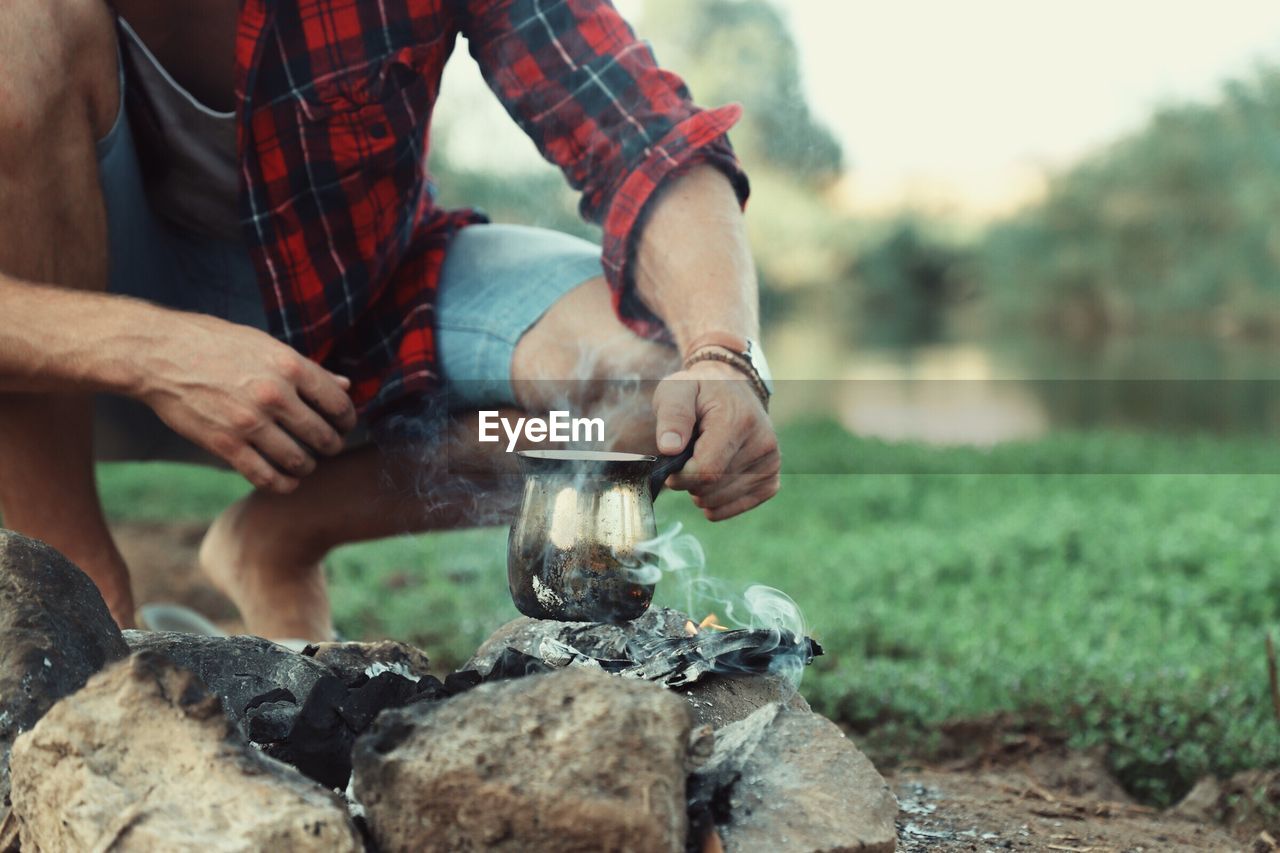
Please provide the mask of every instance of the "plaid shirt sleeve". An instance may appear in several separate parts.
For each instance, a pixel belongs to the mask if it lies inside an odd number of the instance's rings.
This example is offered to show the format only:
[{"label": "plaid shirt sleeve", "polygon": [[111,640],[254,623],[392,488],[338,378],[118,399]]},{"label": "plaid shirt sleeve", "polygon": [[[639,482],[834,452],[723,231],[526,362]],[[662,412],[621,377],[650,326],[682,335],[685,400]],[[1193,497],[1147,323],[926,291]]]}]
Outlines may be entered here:
[{"label": "plaid shirt sleeve", "polygon": [[603,228],[603,265],[621,318],[636,332],[647,337],[666,337],[665,328],[635,294],[631,267],[645,207],[666,179],[697,163],[710,163],[726,173],[744,205],[749,185],[725,134],[742,115],[737,104],[706,111],[695,106],[682,79],[658,67],[653,55],[607,0],[474,0],[465,4],[460,27],[491,88],[548,160],[560,167],[572,187],[581,192],[581,215]]}]

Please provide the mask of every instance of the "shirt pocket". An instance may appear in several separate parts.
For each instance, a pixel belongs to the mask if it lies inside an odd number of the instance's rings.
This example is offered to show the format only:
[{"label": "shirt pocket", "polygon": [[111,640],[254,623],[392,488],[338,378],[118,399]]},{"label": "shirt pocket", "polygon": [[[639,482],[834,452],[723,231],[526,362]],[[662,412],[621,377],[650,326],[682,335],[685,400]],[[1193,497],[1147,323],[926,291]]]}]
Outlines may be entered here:
[{"label": "shirt pocket", "polygon": [[361,173],[371,178],[393,170],[399,179],[424,174],[428,127],[440,71],[434,43],[404,47],[373,61],[319,77],[308,86],[299,89],[294,102],[303,156],[314,173],[331,169],[339,182]]}]

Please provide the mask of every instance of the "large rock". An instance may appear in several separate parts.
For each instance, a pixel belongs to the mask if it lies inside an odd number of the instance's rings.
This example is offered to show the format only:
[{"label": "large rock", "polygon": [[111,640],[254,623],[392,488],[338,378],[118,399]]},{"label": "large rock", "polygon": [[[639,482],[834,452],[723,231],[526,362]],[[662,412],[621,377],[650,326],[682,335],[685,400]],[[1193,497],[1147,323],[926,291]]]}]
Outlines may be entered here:
[{"label": "large rock", "polygon": [[657,686],[581,669],[568,670],[483,685],[453,699],[384,713],[356,744],[354,786],[377,842],[385,851],[483,849],[514,851],[666,851],[683,849],[686,834],[685,765],[691,719],[685,702]]},{"label": "large rock", "polygon": [[244,850],[355,851],[363,849],[341,800],[281,764],[260,754],[237,738],[215,697],[191,674],[155,653],[139,653],[93,677],[83,689],[55,705],[33,729],[16,740],[12,755],[13,803],[24,850]]},{"label": "large rock", "polygon": [[177,633],[125,631],[125,639],[134,650],[159,653],[195,673],[221,701],[225,714],[238,728],[244,738],[326,786],[345,790],[350,776],[350,752],[355,738],[385,707],[400,707],[441,685],[427,675],[428,657],[413,647],[396,642],[360,643],[323,643],[309,646],[300,654],[275,643],[253,636],[211,637]]},{"label": "large rock", "polygon": [[718,790],[716,810],[729,812],[718,816],[718,828],[726,851],[788,850],[793,851],[894,851],[896,840],[897,799],[867,758],[844,735],[837,726],[819,715],[767,705],[744,719],[717,731],[715,751],[694,776],[695,789],[710,799],[710,787]]},{"label": "large rock", "polygon": [[289,691],[292,704],[300,705],[322,677],[335,675],[331,669],[311,658],[297,653],[283,646],[255,636],[211,637],[169,632],[124,631],[124,635],[131,651],[159,653],[192,672],[219,698],[228,717],[238,724],[243,721],[251,704],[274,692]]},{"label": "large rock", "polygon": [[109,662],[127,654],[127,648],[97,588],[88,577],[52,547],[12,532],[0,530],[0,813],[9,793],[9,753],[15,737],[32,727],[57,700],[81,688],[88,678]]}]

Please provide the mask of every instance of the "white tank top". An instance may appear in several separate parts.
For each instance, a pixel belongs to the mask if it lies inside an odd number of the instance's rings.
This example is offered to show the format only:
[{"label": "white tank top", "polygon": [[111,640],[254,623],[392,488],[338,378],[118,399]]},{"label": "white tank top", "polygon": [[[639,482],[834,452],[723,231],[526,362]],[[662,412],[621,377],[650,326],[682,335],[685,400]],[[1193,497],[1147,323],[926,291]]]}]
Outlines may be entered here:
[{"label": "white tank top", "polygon": [[238,241],[242,239],[238,210],[239,170],[235,113],[212,110],[189,93],[167,72],[124,18],[120,19],[126,82],[126,103],[150,203],[157,214],[178,226],[197,234]]}]

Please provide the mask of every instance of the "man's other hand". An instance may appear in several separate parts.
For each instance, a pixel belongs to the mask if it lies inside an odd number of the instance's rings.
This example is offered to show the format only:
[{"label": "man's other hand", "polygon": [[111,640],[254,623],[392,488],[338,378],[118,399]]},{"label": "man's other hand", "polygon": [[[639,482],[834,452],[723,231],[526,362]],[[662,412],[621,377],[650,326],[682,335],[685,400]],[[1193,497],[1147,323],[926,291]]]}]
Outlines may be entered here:
[{"label": "man's other hand", "polygon": [[143,354],[142,385],[135,395],[154,410],[173,430],[227,462],[257,488],[282,493],[292,492],[302,478],[316,469],[316,455],[334,456],[344,448],[343,435],[354,427],[357,415],[347,392],[351,382],[322,368],[264,332],[208,316],[182,313]]},{"label": "man's other hand", "polygon": [[731,365],[706,360],[667,377],[656,388],[653,400],[657,422],[656,433],[659,452],[670,456],[680,452],[691,439],[695,441],[694,455],[681,471],[667,478],[668,487],[689,492],[696,504],[710,521],[725,520],[753,508],[778,493],[781,458],[777,438],[768,415],[748,380]]}]

